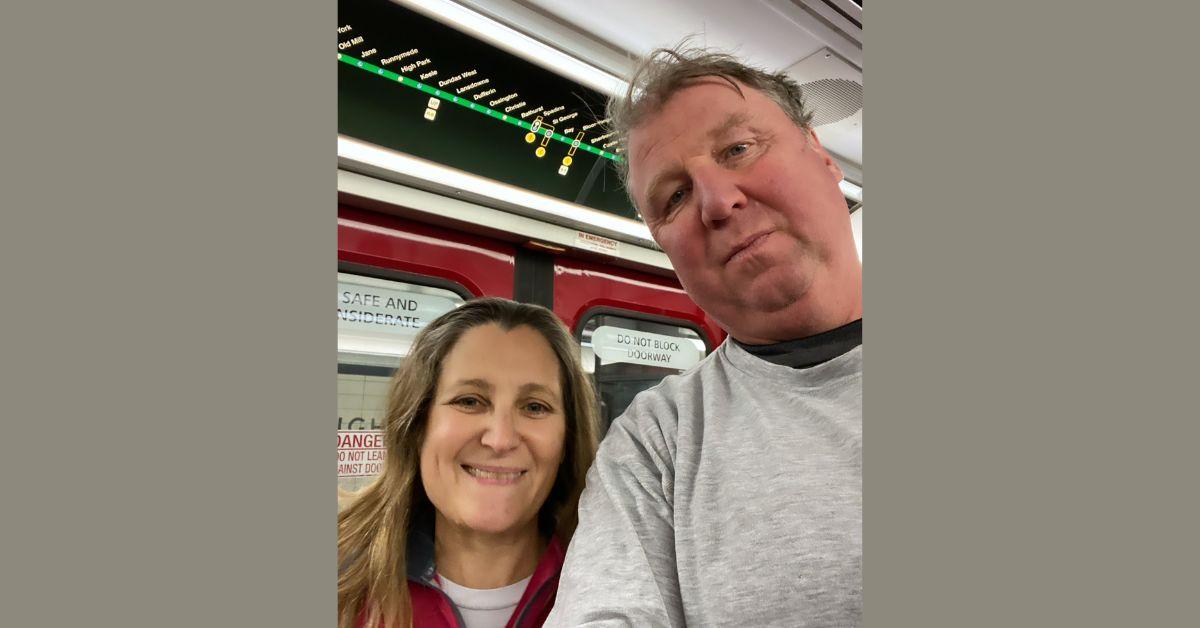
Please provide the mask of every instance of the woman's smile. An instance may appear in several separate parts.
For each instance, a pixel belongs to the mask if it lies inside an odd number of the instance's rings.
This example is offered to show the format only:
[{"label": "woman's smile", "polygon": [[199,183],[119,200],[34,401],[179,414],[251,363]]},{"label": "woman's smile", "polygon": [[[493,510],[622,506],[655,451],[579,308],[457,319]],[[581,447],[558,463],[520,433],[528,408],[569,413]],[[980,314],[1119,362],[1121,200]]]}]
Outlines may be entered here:
[{"label": "woman's smile", "polygon": [[514,469],[501,467],[475,466],[462,464],[461,467],[471,476],[482,484],[489,485],[511,485],[515,484],[525,476],[526,470]]}]

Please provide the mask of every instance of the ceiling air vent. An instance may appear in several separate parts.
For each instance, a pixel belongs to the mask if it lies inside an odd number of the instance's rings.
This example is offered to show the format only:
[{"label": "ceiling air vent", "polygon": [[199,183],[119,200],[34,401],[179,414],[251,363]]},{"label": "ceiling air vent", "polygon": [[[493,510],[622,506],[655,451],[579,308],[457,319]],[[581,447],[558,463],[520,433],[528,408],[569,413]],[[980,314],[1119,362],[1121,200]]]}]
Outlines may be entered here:
[{"label": "ceiling air vent", "polygon": [[857,113],[863,107],[863,87],[860,83],[850,80],[838,78],[830,78],[802,84],[801,89],[806,103],[813,112],[812,126],[816,127],[841,121]]}]

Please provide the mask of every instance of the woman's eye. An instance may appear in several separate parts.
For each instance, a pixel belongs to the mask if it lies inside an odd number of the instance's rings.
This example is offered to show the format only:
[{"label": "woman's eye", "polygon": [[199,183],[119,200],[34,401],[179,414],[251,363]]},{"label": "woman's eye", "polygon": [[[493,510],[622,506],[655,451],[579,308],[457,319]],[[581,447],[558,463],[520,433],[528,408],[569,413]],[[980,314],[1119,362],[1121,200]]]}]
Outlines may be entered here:
[{"label": "woman's eye", "polygon": [[475,409],[482,406],[482,401],[474,397],[461,397],[452,401],[451,404],[466,409]]},{"label": "woman's eye", "polygon": [[531,413],[540,414],[547,413],[551,411],[550,407],[539,402],[531,402],[525,405],[526,411]]}]

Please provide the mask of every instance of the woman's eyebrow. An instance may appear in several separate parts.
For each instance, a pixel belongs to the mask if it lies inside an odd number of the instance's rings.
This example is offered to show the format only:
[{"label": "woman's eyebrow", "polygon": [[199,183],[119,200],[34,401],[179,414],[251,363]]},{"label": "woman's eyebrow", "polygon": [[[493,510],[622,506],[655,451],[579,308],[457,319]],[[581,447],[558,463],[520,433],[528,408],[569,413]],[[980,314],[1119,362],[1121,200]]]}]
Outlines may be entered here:
[{"label": "woman's eyebrow", "polygon": [[558,397],[558,393],[554,390],[542,384],[536,383],[528,383],[520,386],[520,393],[523,395],[539,392],[546,395],[556,398]]},{"label": "woman's eyebrow", "polygon": [[490,391],[494,388],[491,383],[485,380],[477,378],[473,378],[469,379],[462,379],[457,381],[452,384],[453,387],[469,387],[482,389]]}]

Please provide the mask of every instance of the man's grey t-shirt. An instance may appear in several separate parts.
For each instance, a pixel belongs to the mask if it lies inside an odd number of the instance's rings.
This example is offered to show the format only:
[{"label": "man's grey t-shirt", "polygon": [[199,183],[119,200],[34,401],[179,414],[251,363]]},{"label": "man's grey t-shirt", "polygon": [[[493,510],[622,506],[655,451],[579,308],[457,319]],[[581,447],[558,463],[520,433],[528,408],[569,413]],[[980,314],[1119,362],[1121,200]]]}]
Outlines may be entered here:
[{"label": "man's grey t-shirt", "polygon": [[640,394],[609,430],[588,477],[580,508],[580,524],[569,547],[555,605],[546,626],[855,626],[861,623],[862,346],[811,368],[793,368],[764,361],[729,340],[695,368]]}]

